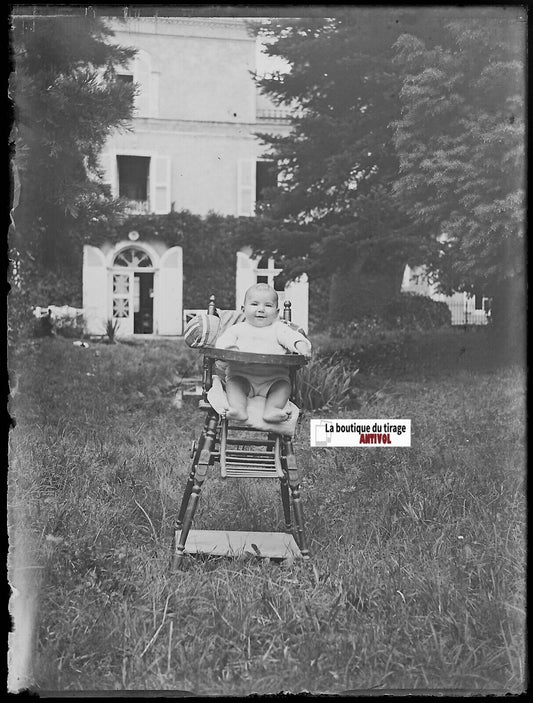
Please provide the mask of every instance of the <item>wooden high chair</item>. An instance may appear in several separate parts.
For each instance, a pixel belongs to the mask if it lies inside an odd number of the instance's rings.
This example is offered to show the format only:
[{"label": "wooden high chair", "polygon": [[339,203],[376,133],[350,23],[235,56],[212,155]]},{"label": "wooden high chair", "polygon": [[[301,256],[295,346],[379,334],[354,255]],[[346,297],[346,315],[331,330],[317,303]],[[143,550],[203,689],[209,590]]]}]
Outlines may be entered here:
[{"label": "wooden high chair", "polygon": [[[178,566],[186,552],[228,556],[247,554],[275,558],[309,558],[300,491],[300,479],[292,442],[294,431],[286,434],[283,429],[247,426],[225,419],[212,406],[207,396],[213,385],[215,361],[241,361],[246,363],[275,364],[289,368],[291,387],[290,401],[294,398],[297,369],[308,362],[302,355],[289,353],[284,355],[252,353],[204,347],[199,349],[203,356],[203,391],[199,406],[206,414],[203,430],[191,450],[192,464],[175,525],[173,551],[173,565]],[[282,505],[287,533],[271,532],[248,532],[191,530],[201,491],[209,468],[219,464],[222,478],[260,478],[279,480]],[[291,322],[290,302],[284,302],[283,320]],[[207,314],[218,315],[212,295]]]}]

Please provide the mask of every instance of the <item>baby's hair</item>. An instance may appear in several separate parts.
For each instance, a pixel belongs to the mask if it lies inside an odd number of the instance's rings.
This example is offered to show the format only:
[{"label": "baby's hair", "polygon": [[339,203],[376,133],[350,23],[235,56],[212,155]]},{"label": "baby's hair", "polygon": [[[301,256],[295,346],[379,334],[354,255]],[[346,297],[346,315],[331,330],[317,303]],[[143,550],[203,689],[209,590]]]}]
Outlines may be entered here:
[{"label": "baby's hair", "polygon": [[247,298],[249,294],[255,291],[268,291],[274,295],[275,299],[276,306],[278,306],[279,300],[277,293],[273,287],[266,283],[256,283],[247,289],[244,298],[244,303],[246,303]]}]

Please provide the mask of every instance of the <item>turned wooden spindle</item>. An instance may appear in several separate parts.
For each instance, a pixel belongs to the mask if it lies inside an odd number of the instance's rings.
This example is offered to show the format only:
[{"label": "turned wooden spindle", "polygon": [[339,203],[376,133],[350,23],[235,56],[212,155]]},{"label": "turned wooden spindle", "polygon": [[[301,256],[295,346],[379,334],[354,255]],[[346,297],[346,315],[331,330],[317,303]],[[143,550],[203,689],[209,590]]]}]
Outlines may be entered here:
[{"label": "turned wooden spindle", "polygon": [[287,300],[287,301],[284,302],[283,319],[288,322],[291,322],[291,302]]},{"label": "turned wooden spindle", "polygon": [[[203,363],[203,384],[202,403],[207,403],[207,393],[212,385],[213,361],[204,356]],[[210,295],[207,311],[208,315],[219,317],[216,307],[215,300],[215,295]]]},{"label": "turned wooden spindle", "polygon": [[216,308],[215,301],[215,296],[211,294],[209,301],[208,308],[207,310],[208,314],[213,315],[218,317],[219,316]]}]

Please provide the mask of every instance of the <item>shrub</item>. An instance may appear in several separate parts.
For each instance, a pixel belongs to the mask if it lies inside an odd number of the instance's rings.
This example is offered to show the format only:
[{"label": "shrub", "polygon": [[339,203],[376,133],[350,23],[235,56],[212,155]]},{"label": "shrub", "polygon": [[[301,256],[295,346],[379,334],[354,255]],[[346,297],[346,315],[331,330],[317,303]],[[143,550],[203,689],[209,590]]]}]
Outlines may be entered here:
[{"label": "shrub", "polygon": [[391,328],[433,329],[451,325],[451,311],[445,302],[436,301],[426,296],[409,293],[401,293],[384,306],[382,315],[384,323]]},{"label": "shrub", "polygon": [[58,335],[69,338],[83,337],[85,334],[85,322],[83,310],[67,306],[58,307],[52,305],[44,310],[37,308],[32,323],[31,329],[33,336],[38,337]]},{"label": "shrub", "polygon": [[384,325],[383,321],[376,317],[370,316],[366,316],[349,322],[334,322],[329,325],[328,330],[330,337],[335,338],[344,338],[356,335],[360,337],[361,335],[372,336],[384,330]]},{"label": "shrub", "polygon": [[30,297],[27,292],[12,284],[7,300],[7,334],[9,345],[15,345],[20,339],[31,335],[34,330],[34,326],[35,320],[32,314],[32,309]]},{"label": "shrub", "polygon": [[331,338],[339,338],[368,336],[375,338],[388,331],[392,332],[400,329],[422,331],[451,326],[451,312],[446,303],[433,300],[426,296],[409,293],[401,293],[386,303],[379,314],[361,316],[354,320],[341,322],[333,321],[326,327]]},{"label": "shrub", "polygon": [[64,337],[71,338],[83,337],[85,334],[85,322],[83,313],[79,312],[78,313],[56,318],[53,323],[53,327],[56,334]]},{"label": "shrub", "polygon": [[341,364],[317,358],[312,360],[298,372],[295,399],[296,404],[301,408],[311,411],[328,408],[348,408],[355,399],[355,379],[358,369],[347,370]]},{"label": "shrub", "polygon": [[[8,297],[8,341],[12,345],[22,338],[33,336],[46,336],[53,334],[53,330],[65,336],[80,336],[83,322],[79,320],[74,329],[72,324],[60,325],[60,329],[56,329],[56,321],[33,317],[33,309],[38,306],[45,308],[50,305],[59,306],[81,306],[81,265],[74,267],[70,270],[52,271],[40,267],[26,259],[22,263],[19,258],[16,272],[12,264],[10,272],[10,289]],[[17,256],[12,253],[13,261]]]},{"label": "shrub", "polygon": [[33,319],[32,326],[32,333],[34,337],[46,337],[54,335],[54,323],[52,318],[50,314],[39,317]]}]

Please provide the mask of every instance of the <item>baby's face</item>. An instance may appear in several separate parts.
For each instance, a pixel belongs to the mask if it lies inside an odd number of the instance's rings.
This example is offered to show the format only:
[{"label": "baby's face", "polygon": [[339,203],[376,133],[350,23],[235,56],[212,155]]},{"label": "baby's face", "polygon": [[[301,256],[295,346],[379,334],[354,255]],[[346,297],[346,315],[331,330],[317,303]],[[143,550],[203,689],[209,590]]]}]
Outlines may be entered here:
[{"label": "baby's face", "polygon": [[278,310],[275,295],[267,291],[260,291],[253,291],[247,295],[242,309],[244,313],[246,321],[250,324],[257,327],[263,327],[271,325],[278,317]]}]

